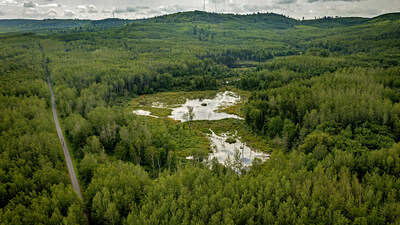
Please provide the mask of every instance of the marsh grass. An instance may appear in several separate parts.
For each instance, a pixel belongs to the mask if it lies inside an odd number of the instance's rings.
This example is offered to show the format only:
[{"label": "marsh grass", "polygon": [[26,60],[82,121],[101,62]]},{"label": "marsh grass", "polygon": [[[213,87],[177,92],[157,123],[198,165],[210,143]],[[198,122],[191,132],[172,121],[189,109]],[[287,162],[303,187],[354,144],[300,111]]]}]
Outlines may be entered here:
[{"label": "marsh grass", "polygon": [[[185,134],[180,136],[184,138],[179,138],[177,154],[181,157],[186,157],[191,155],[193,151],[202,150],[208,153],[212,152],[209,139],[206,134],[211,134],[210,129],[214,131],[217,135],[228,132],[234,135],[237,130],[237,137],[240,137],[240,140],[253,149],[259,150],[265,152],[271,152],[271,148],[268,144],[268,140],[256,134],[249,129],[243,120],[231,119],[222,119],[224,120],[206,121],[192,121],[190,129],[186,122],[180,123]],[[166,92],[146,95],[142,95],[131,100],[127,106],[127,111],[140,109],[150,111],[151,115],[160,117],[162,118],[153,118],[147,117],[146,120],[151,124],[155,126],[161,123],[176,124],[181,122],[168,118],[172,112],[171,108],[177,107],[185,103],[187,99],[213,99],[218,93],[226,91],[231,91],[240,96],[240,100],[237,104],[221,108],[216,111],[238,115],[244,117],[242,109],[250,96],[250,92],[239,90],[228,86],[218,90],[185,92]]]},{"label": "marsh grass", "polygon": [[224,133],[228,132],[235,135],[235,136],[240,137],[240,140],[252,149],[257,150],[268,153],[272,152],[272,148],[269,144],[269,139],[265,137],[258,135],[252,131],[250,129],[245,123],[246,122],[242,120],[232,119],[222,119],[224,120],[206,121],[192,121],[191,125],[192,129],[200,131],[205,134],[211,134],[210,128],[216,135],[220,135]]},{"label": "marsh grass", "polygon": [[219,91],[220,90],[213,90],[209,91],[205,91],[183,92],[165,92],[154,94],[142,95],[132,100],[132,106],[140,108],[147,107],[152,107],[153,103],[162,103],[164,107],[171,108],[175,108],[185,103],[187,99],[205,99],[214,98]]},{"label": "marsh grass", "polygon": [[237,104],[224,107],[222,107],[216,111],[219,112],[223,112],[236,115],[243,117],[242,109],[247,101],[248,97],[250,96],[250,92],[237,89],[233,87],[228,86],[217,90],[202,91],[184,92],[165,92],[154,94],[148,94],[139,96],[133,99],[128,103],[127,108],[130,110],[135,110],[140,109],[145,110],[151,112],[151,115],[161,117],[166,117],[170,116],[172,111],[171,108],[176,108],[185,103],[189,99],[211,99],[215,98],[218,93],[226,91],[231,91],[242,98]]}]

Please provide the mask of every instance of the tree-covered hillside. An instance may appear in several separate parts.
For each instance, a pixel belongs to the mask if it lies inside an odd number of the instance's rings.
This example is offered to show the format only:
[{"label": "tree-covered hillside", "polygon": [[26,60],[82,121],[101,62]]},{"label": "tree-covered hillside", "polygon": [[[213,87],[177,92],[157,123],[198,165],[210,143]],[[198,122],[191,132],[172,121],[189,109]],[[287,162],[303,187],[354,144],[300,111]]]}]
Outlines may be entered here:
[{"label": "tree-covered hillside", "polygon": [[[90,224],[400,224],[400,14],[389,14],[371,18],[325,18],[313,20],[297,20],[273,13],[245,15],[219,14],[195,11],[162,16],[144,20],[62,21],[1,21],[10,32],[0,36],[0,224],[86,224],[85,212]],[[147,106],[145,100],[163,96],[173,99],[186,94],[206,98],[224,90],[232,90],[245,96],[245,101],[226,110],[241,116],[245,120],[196,121],[180,122],[164,117],[158,118],[134,115],[132,108]],[[206,156],[213,150],[207,135],[211,127],[216,133],[235,132],[248,145],[271,154],[267,161],[255,160],[252,167],[244,170],[238,157],[224,166]],[[82,201],[72,189],[50,111],[50,96],[38,44],[43,47],[46,62],[55,94],[57,108],[64,134],[67,138],[83,193]],[[158,115],[169,115],[169,109],[157,108]]]}]

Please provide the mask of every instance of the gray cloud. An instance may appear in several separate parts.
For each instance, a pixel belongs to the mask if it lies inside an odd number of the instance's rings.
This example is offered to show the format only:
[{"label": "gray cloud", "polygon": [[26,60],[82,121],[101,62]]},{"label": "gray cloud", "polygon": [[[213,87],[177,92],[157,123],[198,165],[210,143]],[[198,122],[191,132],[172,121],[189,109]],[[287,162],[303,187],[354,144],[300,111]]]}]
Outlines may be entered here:
[{"label": "gray cloud", "polygon": [[0,16],[6,15],[6,13],[2,11],[0,11]]},{"label": "gray cloud", "polygon": [[264,11],[269,10],[272,8],[268,6],[256,5],[243,5],[243,7],[244,11],[251,12],[260,12]]},{"label": "gray cloud", "polygon": [[54,9],[46,10],[35,8],[24,8],[24,9],[22,12],[22,13],[25,17],[32,18],[54,18],[58,15],[59,15],[58,11],[57,11]]},{"label": "gray cloud", "polygon": [[80,13],[92,13],[90,14],[98,13],[98,9],[97,11],[96,6],[92,5],[78,5],[77,8],[78,9]]},{"label": "gray cloud", "polygon": [[159,12],[164,13],[174,13],[178,12],[185,11],[185,8],[179,5],[175,5],[171,6],[160,6],[158,9]]},{"label": "gray cloud", "polygon": [[149,10],[148,13],[150,15],[159,15],[160,13],[160,11],[159,10],[151,9],[153,10]]},{"label": "gray cloud", "polygon": [[[112,0],[8,0],[0,0],[0,10],[4,14],[0,14],[0,18],[46,18],[51,17],[64,18],[101,19],[108,17],[113,12],[121,18],[128,18],[132,19],[156,16],[184,11],[203,10],[203,0]],[[328,16],[358,16],[371,17],[386,13],[400,11],[400,0],[267,0],[206,0],[206,10],[210,12],[219,12],[245,14],[259,12],[272,12],[280,14],[288,15],[295,18],[309,18]],[[50,10],[55,8],[55,12]]]},{"label": "gray cloud", "polygon": [[114,10],[113,9],[113,13],[117,13],[117,14],[121,13],[136,12],[136,11],[135,9],[131,7],[128,7],[124,9],[118,9],[118,8]]},{"label": "gray cloud", "polygon": [[224,2],[229,3],[229,1],[225,0],[208,0],[212,3],[223,3]]},{"label": "gray cloud", "polygon": [[292,4],[297,2],[297,0],[282,0],[278,1],[278,4]]},{"label": "gray cloud", "polygon": [[65,10],[63,14],[64,16],[68,17],[72,17],[76,15],[76,13],[70,10]]},{"label": "gray cloud", "polygon": [[116,14],[123,13],[128,13],[139,12],[144,10],[149,9],[149,7],[139,6],[137,7],[127,7],[123,9],[119,8],[113,10],[113,13],[118,13]]},{"label": "gray cloud", "polygon": [[38,4],[32,1],[27,1],[29,2],[25,1],[23,4],[23,7],[28,8],[34,8],[38,6]]},{"label": "gray cloud", "polygon": [[308,0],[306,1],[310,3],[319,2],[333,2],[337,1],[336,2],[340,1],[345,2],[358,2],[362,0]]},{"label": "gray cloud", "polygon": [[243,5],[235,4],[229,4],[228,7],[228,11],[231,12],[241,14],[253,13],[258,12],[271,12],[278,9],[281,9],[281,7],[279,4],[271,5],[265,5],[247,4]]},{"label": "gray cloud", "polygon": [[58,15],[58,11],[57,11],[53,9],[52,9],[46,13],[51,16],[55,16]]}]

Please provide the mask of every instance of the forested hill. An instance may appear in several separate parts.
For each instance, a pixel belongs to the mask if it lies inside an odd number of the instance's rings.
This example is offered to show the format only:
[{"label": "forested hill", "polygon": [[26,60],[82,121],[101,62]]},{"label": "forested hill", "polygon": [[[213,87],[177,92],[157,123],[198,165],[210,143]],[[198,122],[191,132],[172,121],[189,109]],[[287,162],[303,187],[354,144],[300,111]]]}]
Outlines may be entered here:
[{"label": "forested hill", "polygon": [[[0,35],[0,224],[86,224],[84,211],[91,224],[380,224],[400,224],[400,15],[395,13],[371,18],[325,18],[313,20],[298,20],[275,14],[231,15],[195,11],[168,15],[142,20],[127,21],[116,19],[96,21],[66,20],[22,21],[2,21],[1,32],[14,32]],[[180,122],[171,120],[172,110],[163,105],[177,106],[189,99],[208,99],[225,91],[235,92],[243,101],[220,111],[240,116],[245,119],[203,120]],[[228,132],[250,147],[270,155],[267,161],[254,160],[251,168],[243,169],[239,151],[223,165],[207,158],[213,148],[208,137],[211,129],[217,136]],[[46,70],[52,82],[59,118],[83,193],[83,200],[72,189],[61,146],[50,112],[50,91],[46,82]],[[152,117],[133,114],[133,110],[148,110]],[[43,48],[46,69],[38,46]]]},{"label": "forested hill", "polygon": [[190,12],[183,12],[151,18],[143,21],[163,23],[181,22],[192,22],[190,23],[202,22],[214,24],[227,23],[233,23],[253,25],[270,25],[264,28],[274,28],[281,29],[290,28],[299,25],[303,25],[314,26],[320,28],[326,28],[343,27],[354,26],[366,23],[372,23],[380,21],[395,21],[400,19],[400,13],[390,13],[371,18],[357,17],[333,17],[327,16],[320,18],[301,20],[295,19],[284,15],[273,13],[259,13],[243,15],[237,14],[231,14],[211,13],[200,11],[192,11]]},{"label": "forested hill", "polygon": [[282,29],[291,27],[297,24],[297,20],[281,15],[273,13],[262,13],[245,15],[233,14],[225,14],[211,13],[200,11],[195,11],[193,12],[183,12],[174,14],[166,15],[148,19],[147,22],[158,22],[162,23],[177,22],[204,22],[213,24],[228,23],[252,24],[258,23],[269,24],[273,28],[278,28]]},{"label": "forested hill", "polygon": [[90,31],[109,28],[114,27],[121,26],[125,24],[133,22],[133,20],[116,19],[108,18],[110,19],[98,20],[90,20],[68,19],[52,19],[36,20],[14,19],[4,20],[0,20],[0,32],[6,33],[7,32],[25,32],[48,33],[55,32],[78,31]]},{"label": "forested hill", "polygon": [[261,13],[244,15],[234,14],[227,14],[211,13],[200,11],[192,11],[190,12],[182,12],[145,19],[132,20],[126,19],[115,19],[111,18],[100,20],[59,19],[46,19],[42,20],[22,19],[10,19],[0,20],[0,32],[34,32],[43,33],[66,31],[91,31],[121,26],[127,24],[136,22],[157,23],[201,23],[220,24],[224,23],[250,26],[247,28],[256,27],[260,27],[274,29],[284,29],[291,28],[298,25],[303,25],[312,26],[320,28],[332,28],[354,26],[369,22],[372,23],[382,21],[392,21],[400,19],[400,13],[395,13],[385,14],[372,18],[350,17],[325,17],[317,19],[307,20],[297,20],[283,15],[272,13]]}]

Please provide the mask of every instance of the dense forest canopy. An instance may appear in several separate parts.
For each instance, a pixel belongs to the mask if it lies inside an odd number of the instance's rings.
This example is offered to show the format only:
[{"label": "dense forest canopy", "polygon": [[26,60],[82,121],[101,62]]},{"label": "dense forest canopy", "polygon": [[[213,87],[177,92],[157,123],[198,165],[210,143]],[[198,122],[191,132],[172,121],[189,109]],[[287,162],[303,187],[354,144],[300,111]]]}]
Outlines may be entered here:
[{"label": "dense forest canopy", "polygon": [[[195,11],[162,16],[143,20],[14,20],[0,21],[0,114],[0,224],[177,224],[400,224],[400,15],[395,13],[371,18],[324,18],[313,20],[297,20],[273,13],[245,15],[219,14]],[[130,102],[140,96],[162,93],[200,91],[212,93],[227,89],[249,94],[247,101],[238,107],[238,113],[245,120],[197,121],[179,122],[169,119],[132,115]],[[207,160],[211,147],[206,135],[211,127],[218,132],[237,131],[250,146],[256,146],[272,155],[264,163],[256,159],[248,170],[238,166],[237,158],[223,166],[215,160]],[[83,200],[72,189],[51,113],[50,95],[39,46],[43,48],[46,62],[55,94],[57,108],[64,134],[67,138],[83,193]]]}]

